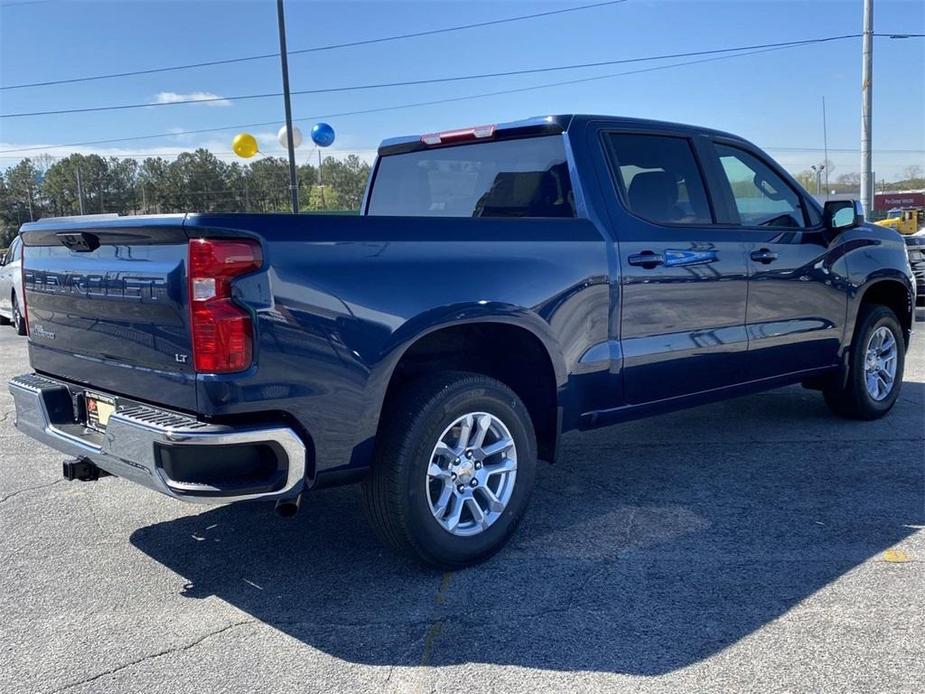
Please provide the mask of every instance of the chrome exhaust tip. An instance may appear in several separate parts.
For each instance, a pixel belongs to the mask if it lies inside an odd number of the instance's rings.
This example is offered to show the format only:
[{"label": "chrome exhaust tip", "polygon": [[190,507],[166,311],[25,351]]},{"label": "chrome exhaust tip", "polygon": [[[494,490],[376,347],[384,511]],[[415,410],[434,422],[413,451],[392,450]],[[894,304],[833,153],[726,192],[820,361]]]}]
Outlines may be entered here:
[{"label": "chrome exhaust tip", "polygon": [[290,518],[296,515],[299,510],[301,502],[302,494],[300,493],[295,497],[287,499],[281,499],[276,502],[275,509],[278,515],[284,518]]}]

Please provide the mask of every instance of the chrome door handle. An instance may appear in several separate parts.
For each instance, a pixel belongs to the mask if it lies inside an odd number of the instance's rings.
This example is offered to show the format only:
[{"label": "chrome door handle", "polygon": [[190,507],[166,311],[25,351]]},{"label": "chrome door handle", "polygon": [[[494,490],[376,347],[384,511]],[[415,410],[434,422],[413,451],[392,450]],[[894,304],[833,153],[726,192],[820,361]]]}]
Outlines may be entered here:
[{"label": "chrome door handle", "polygon": [[771,263],[778,259],[778,254],[766,248],[764,248],[757,251],[752,252],[750,256],[753,261],[765,264]]},{"label": "chrome door handle", "polygon": [[665,263],[665,259],[663,255],[646,250],[638,254],[633,254],[628,257],[628,264],[636,266],[640,266],[646,269],[652,269]]}]

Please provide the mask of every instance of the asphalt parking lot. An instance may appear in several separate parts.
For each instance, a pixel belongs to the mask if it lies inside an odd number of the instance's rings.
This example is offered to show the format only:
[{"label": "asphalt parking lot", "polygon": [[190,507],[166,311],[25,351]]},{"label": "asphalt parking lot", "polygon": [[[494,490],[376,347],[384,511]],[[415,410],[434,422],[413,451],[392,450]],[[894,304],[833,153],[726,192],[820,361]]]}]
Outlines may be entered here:
[{"label": "asphalt parking lot", "polygon": [[[903,397],[888,418],[874,423],[847,422],[830,417],[820,395],[794,387],[567,438],[561,463],[542,466],[530,512],[511,546],[479,568],[445,574],[423,570],[382,550],[364,523],[357,488],[321,491],[303,501],[302,512],[292,520],[277,518],[270,505],[203,507],[182,504],[111,477],[92,484],[60,480],[60,455],[25,438],[13,428],[10,396],[3,390],[0,401],[0,692],[419,692],[656,691],[925,692],[925,326],[922,322],[907,363]],[[25,343],[7,328],[0,330],[0,379],[28,371]]]}]

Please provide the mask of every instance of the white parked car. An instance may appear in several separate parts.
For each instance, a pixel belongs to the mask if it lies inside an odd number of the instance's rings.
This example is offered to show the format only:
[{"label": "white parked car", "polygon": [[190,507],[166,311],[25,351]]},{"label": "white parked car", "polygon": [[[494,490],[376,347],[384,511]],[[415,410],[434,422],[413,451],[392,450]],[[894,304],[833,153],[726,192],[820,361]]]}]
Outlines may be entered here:
[{"label": "white parked car", "polygon": [[11,323],[19,335],[26,335],[26,324],[23,318],[21,310],[23,293],[21,266],[22,254],[22,239],[17,236],[0,260],[0,323],[5,324]]}]

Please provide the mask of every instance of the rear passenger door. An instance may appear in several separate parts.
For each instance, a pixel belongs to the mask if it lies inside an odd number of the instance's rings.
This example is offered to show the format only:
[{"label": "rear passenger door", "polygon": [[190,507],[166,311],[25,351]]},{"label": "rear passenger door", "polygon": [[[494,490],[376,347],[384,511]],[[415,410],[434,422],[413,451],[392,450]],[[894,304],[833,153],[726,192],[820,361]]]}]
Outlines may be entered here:
[{"label": "rear passenger door", "polygon": [[714,164],[717,175],[715,196],[720,220],[735,225],[748,236],[749,292],[746,324],[749,338],[748,376],[751,381],[835,365],[843,336],[847,303],[844,260],[830,242],[819,213],[761,152],[744,143],[717,139],[714,143]]},{"label": "rear passenger door", "polygon": [[683,132],[634,132],[611,130],[602,132],[603,144],[609,163],[614,192],[613,227],[621,273],[619,335],[622,352],[624,396],[627,404],[641,404],[728,386],[744,380],[748,345],[745,327],[747,291],[746,243],[740,230],[716,227],[713,209],[699,161],[697,137]]}]

